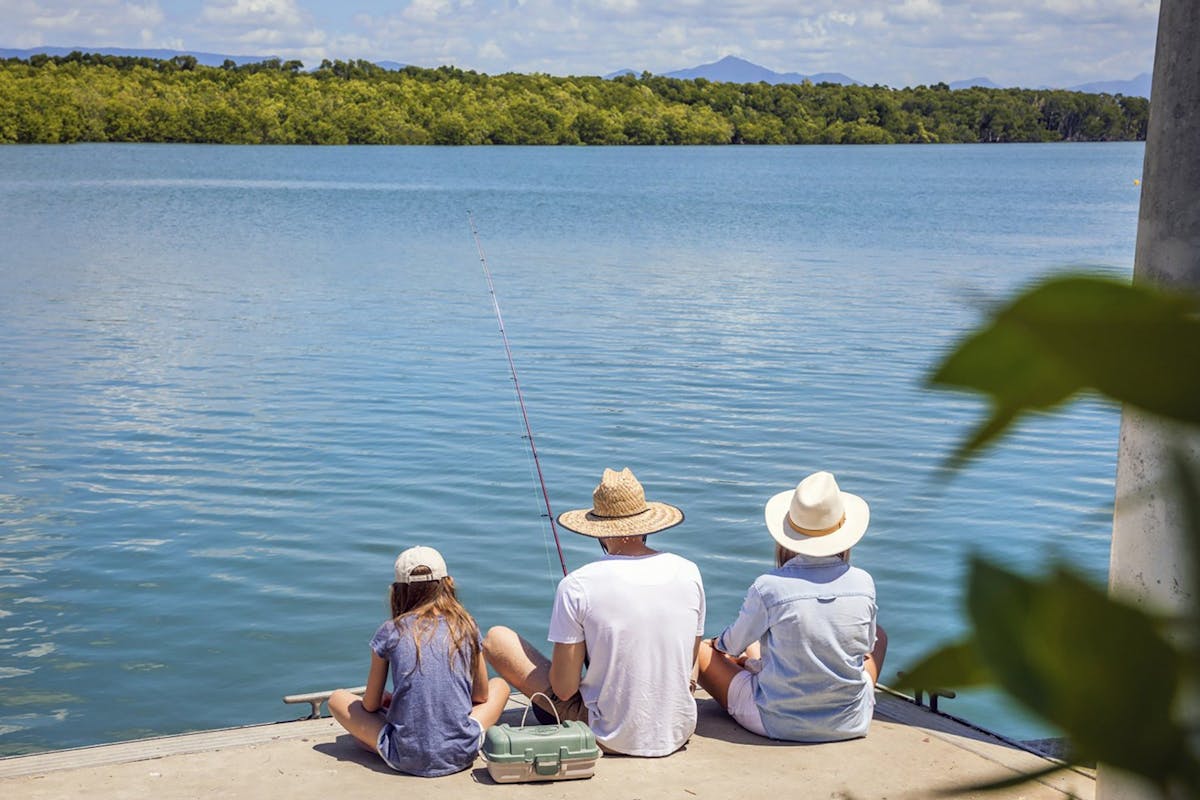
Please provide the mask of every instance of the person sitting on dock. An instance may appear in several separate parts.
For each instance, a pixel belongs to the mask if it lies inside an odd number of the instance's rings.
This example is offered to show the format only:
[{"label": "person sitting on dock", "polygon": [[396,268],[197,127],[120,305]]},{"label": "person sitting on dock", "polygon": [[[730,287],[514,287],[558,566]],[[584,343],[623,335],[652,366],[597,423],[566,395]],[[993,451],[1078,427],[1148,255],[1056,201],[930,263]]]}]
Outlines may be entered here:
[{"label": "person sitting on dock", "polygon": [[[332,693],[327,704],[334,718],[365,747],[378,753],[392,770],[428,777],[448,775],[468,768],[475,760],[486,729],[497,722],[509,698],[509,686],[500,678],[488,679],[479,630],[471,616],[457,599],[454,585],[441,555],[434,548],[420,546],[407,549],[396,558],[390,594],[392,618],[381,624],[370,643],[372,652],[365,693],[361,699],[344,688]],[[393,693],[384,691],[389,671],[392,675]]]},{"label": "person sitting on dock", "polygon": [[705,619],[705,599],[700,572],[694,563],[677,555],[655,551],[646,545],[646,536],[678,525],[684,518],[682,510],[664,503],[646,501],[643,487],[628,468],[620,472],[605,468],[601,482],[593,492],[593,508],[568,511],[558,516],[560,526],[598,540],[606,556],[570,572],[557,586],[549,628],[549,640],[555,644],[550,660],[508,627],[492,627],[484,642],[484,655],[496,672],[533,700],[535,712],[544,721],[553,722],[553,716],[545,713],[551,703],[561,719],[587,722],[605,751],[637,756],[665,756],[681,748],[695,730],[697,711],[690,680]]},{"label": "person sitting on dock", "polygon": [[794,490],[772,496],[765,509],[766,526],[776,543],[776,569],[758,578],[749,589],[737,620],[719,636],[703,642],[699,652],[699,683],[743,727],[758,735],[784,740],[808,742],[834,741],[861,737],[867,733],[874,706],[874,687],[880,674],[887,646],[886,633],[877,626],[875,588],[870,574],[849,564],[849,550],[868,530],[869,506],[862,498],[840,490],[833,475],[820,471],[803,479]]}]

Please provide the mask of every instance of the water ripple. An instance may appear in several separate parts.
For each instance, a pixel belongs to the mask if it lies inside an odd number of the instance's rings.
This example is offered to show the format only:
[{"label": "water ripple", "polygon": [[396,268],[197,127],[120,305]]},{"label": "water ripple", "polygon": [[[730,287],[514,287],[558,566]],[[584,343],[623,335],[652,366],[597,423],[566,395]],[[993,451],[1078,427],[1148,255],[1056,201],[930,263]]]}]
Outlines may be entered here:
[{"label": "water ripple", "polygon": [[[1125,177],[1140,170],[1140,145],[1008,148],[538,149],[84,147],[0,149],[0,212],[12,233],[0,258],[0,755],[278,718],[280,694],[361,682],[369,636],[383,616],[391,561],[399,548],[420,542],[442,547],[468,606],[484,626],[505,621],[539,642],[559,569],[464,210],[473,207],[489,254],[555,511],[587,506],[601,466],[632,466],[652,496],[684,507],[687,523],[661,536],[661,545],[696,560],[705,576],[711,633],[734,617],[747,585],[771,560],[761,505],[811,470],[825,468],[872,504],[872,530],[853,558],[874,573],[896,665],[962,631],[961,580],[970,553],[1036,572],[1060,557],[1102,580],[1110,526],[1118,412],[1091,400],[1031,420],[947,482],[938,470],[985,409],[974,399],[924,390],[923,377],[992,300],[1064,263],[1093,263],[1116,275],[1129,271],[1137,207]],[[960,700],[954,711],[1017,735],[1036,733],[993,696]],[[594,541],[563,533],[566,561],[575,566],[598,554]],[[1076,189],[1069,198],[1044,183],[1066,173]],[[189,697],[165,720],[159,697]]]}]

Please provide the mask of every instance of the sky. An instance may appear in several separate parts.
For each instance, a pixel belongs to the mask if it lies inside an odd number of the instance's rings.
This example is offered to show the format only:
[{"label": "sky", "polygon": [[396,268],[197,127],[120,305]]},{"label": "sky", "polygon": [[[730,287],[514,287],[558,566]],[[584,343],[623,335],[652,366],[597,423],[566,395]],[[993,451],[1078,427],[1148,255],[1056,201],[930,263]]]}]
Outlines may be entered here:
[{"label": "sky", "polygon": [[385,60],[428,67],[448,64],[487,73],[542,72],[554,75],[604,75],[623,69],[661,73],[737,56],[779,72],[840,72],[864,83],[903,86],[986,77],[1003,86],[1069,86],[1092,81],[1126,79],[1151,71],[1159,0],[703,0],[89,0],[0,0],[0,47],[29,48],[38,46],[160,48],[302,60],[309,67],[324,58]]}]

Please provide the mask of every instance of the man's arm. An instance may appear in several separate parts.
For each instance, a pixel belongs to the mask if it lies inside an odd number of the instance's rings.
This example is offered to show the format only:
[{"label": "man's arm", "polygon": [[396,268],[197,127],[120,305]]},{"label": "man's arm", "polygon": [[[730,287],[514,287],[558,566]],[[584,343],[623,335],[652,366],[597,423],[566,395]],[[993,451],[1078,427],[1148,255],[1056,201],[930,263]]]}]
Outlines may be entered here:
[{"label": "man's arm", "polygon": [[561,699],[571,698],[579,689],[583,665],[586,657],[586,642],[568,644],[554,643],[550,669],[550,682],[551,688],[556,696]]}]

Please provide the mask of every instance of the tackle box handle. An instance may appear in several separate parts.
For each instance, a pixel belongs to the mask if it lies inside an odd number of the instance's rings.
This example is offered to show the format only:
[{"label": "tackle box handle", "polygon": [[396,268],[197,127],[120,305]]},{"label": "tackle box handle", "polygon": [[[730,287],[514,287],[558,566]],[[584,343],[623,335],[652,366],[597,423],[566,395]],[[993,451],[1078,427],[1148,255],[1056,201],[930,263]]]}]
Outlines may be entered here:
[{"label": "tackle box handle", "polygon": [[[530,704],[526,706],[521,721],[521,726],[524,727],[526,720],[528,714],[533,705],[533,699],[539,695],[546,699],[555,717],[557,724],[562,724],[556,707],[552,699],[546,694],[542,692],[536,692],[529,696]],[[551,773],[541,773],[544,774],[553,774]]]}]

